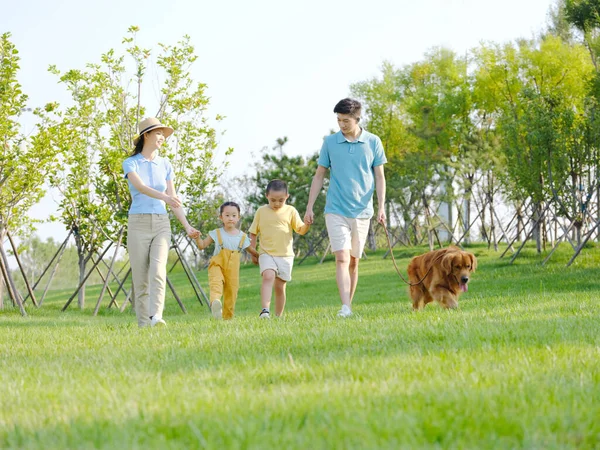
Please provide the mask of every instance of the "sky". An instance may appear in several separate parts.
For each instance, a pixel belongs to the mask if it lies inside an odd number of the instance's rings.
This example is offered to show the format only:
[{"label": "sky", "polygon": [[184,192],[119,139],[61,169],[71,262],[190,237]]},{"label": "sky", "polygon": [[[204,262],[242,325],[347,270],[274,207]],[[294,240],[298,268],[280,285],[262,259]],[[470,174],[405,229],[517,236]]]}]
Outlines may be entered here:
[{"label": "sky", "polygon": [[[544,28],[553,0],[396,0],[345,1],[307,0],[294,2],[282,0],[182,0],[158,1],[104,0],[95,2],[76,0],[0,0],[0,32],[9,31],[21,57],[19,80],[32,108],[54,101],[68,103],[67,92],[47,70],[52,63],[60,70],[83,69],[87,63],[98,62],[101,55],[110,49],[125,50],[121,42],[131,24],[141,27],[137,40],[142,47],[158,50],[158,43],[173,45],[184,35],[189,35],[199,57],[192,68],[193,79],[208,84],[209,118],[220,114],[226,117],[220,124],[212,123],[221,133],[217,163],[222,165],[222,157],[228,146],[236,149],[226,172],[230,178],[248,170],[252,156],[266,146],[272,147],[278,137],[288,136],[285,153],[292,155],[309,155],[319,150],[323,136],[337,128],[333,107],[341,99],[348,96],[351,84],[377,77],[383,62],[388,61],[399,67],[418,61],[433,47],[443,46],[462,54],[484,42],[506,42],[522,37],[531,38]],[[51,193],[30,212],[33,217],[44,219],[56,209],[58,194]],[[44,239],[50,235],[61,241],[67,233],[60,224],[39,225],[37,233]],[[33,128],[33,116],[23,118],[25,133]]]}]

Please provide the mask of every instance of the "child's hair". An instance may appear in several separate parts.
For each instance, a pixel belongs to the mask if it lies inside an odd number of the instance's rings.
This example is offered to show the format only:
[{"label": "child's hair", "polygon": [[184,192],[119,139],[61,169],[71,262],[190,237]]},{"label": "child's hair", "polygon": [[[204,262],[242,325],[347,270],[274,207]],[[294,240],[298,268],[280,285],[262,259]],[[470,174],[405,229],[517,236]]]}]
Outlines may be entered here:
[{"label": "child's hair", "polygon": [[286,182],[282,180],[276,179],[275,180],[271,180],[268,184],[266,189],[266,193],[267,195],[272,191],[284,191],[287,195],[288,191],[288,187]]},{"label": "child's hair", "polygon": [[237,208],[238,214],[242,215],[241,214],[240,206],[235,202],[229,201],[224,203],[220,206],[219,211],[219,212],[221,216],[225,207],[230,206]]}]

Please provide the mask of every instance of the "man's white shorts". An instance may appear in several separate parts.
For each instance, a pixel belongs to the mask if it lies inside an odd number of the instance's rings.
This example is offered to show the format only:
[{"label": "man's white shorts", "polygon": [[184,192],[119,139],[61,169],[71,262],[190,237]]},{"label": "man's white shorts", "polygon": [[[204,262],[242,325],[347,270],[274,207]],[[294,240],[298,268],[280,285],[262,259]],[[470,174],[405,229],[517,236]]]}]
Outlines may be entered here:
[{"label": "man's white shorts", "polygon": [[370,219],[354,218],[350,218],[335,214],[328,213],[325,216],[326,225],[331,245],[332,252],[343,250],[350,250],[350,255],[356,258],[361,258],[369,231]]},{"label": "man's white shorts", "polygon": [[271,270],[275,271],[277,278],[279,278],[286,282],[291,280],[291,275],[293,266],[294,258],[293,256],[288,257],[282,256],[273,256],[266,254],[261,254],[259,257],[259,266],[261,275],[265,270]]}]

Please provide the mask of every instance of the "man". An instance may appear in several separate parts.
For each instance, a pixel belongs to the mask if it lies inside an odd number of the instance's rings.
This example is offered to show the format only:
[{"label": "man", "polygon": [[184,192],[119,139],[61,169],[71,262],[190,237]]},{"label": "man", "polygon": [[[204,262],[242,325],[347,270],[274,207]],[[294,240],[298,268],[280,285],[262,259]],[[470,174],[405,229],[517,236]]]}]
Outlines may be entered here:
[{"label": "man", "polygon": [[312,225],[314,218],[313,206],[323,184],[327,169],[330,169],[330,182],[326,198],[325,219],[332,250],[336,258],[336,279],[342,306],[337,316],[346,317],[352,315],[351,307],[358,280],[358,266],[368,234],[370,219],[373,215],[373,192],[377,190],[378,208],[377,221],[383,224],[386,218],[384,209],[386,186],[383,165],[387,162],[380,138],[360,127],[361,105],[357,100],[346,98],[337,103],[334,109],[336,114],[340,131],[325,138],[320,152],[317,170],[312,182],[304,222]]}]

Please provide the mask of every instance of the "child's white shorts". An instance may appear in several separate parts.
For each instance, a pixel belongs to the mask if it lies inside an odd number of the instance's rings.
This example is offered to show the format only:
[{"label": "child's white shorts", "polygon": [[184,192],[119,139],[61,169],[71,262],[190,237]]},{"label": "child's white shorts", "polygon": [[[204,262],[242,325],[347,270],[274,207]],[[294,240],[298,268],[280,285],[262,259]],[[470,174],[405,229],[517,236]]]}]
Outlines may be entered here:
[{"label": "child's white shorts", "polygon": [[291,275],[293,266],[294,258],[293,256],[285,257],[287,256],[273,256],[266,254],[261,254],[259,257],[259,265],[261,274],[266,270],[275,270],[276,276],[286,282],[291,280]]}]

